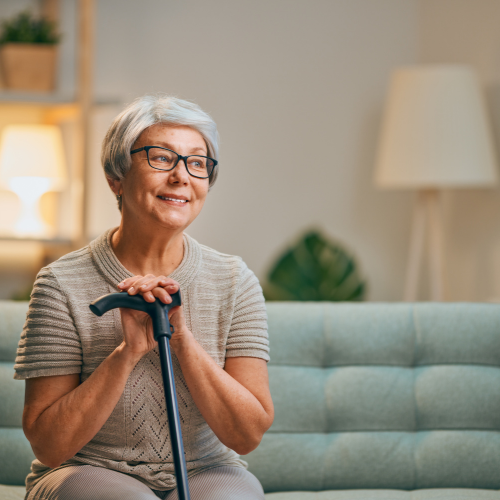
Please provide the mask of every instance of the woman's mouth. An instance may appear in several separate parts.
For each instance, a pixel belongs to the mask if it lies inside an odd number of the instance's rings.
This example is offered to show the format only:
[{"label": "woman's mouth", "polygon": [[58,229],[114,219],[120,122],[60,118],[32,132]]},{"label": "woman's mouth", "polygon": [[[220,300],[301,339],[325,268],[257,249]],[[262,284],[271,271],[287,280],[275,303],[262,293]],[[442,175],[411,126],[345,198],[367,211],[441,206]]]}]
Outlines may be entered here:
[{"label": "woman's mouth", "polygon": [[157,197],[161,199],[162,200],[169,202],[172,202],[176,204],[185,204],[189,201],[185,199],[182,199],[174,198],[158,195]]}]

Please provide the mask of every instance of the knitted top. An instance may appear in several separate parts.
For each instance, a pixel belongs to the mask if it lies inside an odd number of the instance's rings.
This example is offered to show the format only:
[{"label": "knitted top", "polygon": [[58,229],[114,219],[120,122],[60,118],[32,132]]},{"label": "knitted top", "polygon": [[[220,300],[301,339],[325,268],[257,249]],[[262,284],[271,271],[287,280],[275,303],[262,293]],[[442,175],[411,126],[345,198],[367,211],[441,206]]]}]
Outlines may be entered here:
[{"label": "knitted top", "polygon": [[[83,383],[107,356],[122,342],[123,336],[119,309],[112,310],[98,318],[89,310],[89,304],[102,295],[117,291],[117,284],[132,275],[120,262],[111,248],[110,239],[115,229],[111,229],[83,248],[65,256],[41,270],[34,285],[26,321],[18,347],[14,377],[18,379],[79,373]],[[225,358],[244,356],[268,359],[267,317],[262,291],[256,277],[239,257],[223,254],[205,246],[184,233],[184,254],[180,266],[169,276],[180,284],[186,324],[198,342],[220,367],[224,367]],[[167,490],[175,487],[174,463],[171,450],[158,349],[154,348],[141,359],[130,374],[121,398],[106,422],[92,440],[62,466],[88,464],[107,468],[132,475],[154,490]],[[222,444],[203,418],[191,396],[176,357],[172,352],[178,403],[188,471],[188,476],[222,465],[247,467],[235,452]],[[44,474],[52,470],[35,459],[26,482],[29,491]]]}]

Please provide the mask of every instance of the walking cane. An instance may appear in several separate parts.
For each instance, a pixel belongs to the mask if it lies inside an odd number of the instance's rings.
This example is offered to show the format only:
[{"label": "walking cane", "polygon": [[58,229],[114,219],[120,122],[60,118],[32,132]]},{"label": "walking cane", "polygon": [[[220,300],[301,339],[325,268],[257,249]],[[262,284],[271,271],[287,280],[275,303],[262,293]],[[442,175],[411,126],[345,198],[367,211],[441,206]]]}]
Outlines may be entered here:
[{"label": "walking cane", "polygon": [[148,303],[140,296],[132,296],[124,292],[112,293],[103,296],[91,303],[89,307],[94,314],[101,316],[109,310],[117,308],[127,308],[145,312],[151,316],[152,320],[155,339],[158,343],[168,419],[175,469],[179,500],[190,500],[187,473],[176,393],[169,341],[174,330],[169,322],[168,311],[173,307],[181,305],[180,291],[171,294],[172,302],[166,305],[157,299],[152,303]]}]

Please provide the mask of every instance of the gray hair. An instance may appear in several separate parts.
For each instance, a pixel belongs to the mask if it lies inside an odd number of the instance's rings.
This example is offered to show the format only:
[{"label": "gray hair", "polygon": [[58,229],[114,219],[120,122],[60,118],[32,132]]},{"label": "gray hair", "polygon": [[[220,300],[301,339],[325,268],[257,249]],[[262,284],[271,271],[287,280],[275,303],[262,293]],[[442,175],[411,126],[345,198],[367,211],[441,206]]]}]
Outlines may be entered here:
[{"label": "gray hair", "polygon": [[[101,161],[106,176],[112,179],[121,180],[130,169],[132,162],[130,152],[131,148],[143,131],[154,124],[163,123],[178,126],[188,126],[198,131],[204,139],[208,150],[207,155],[218,161],[219,157],[218,136],[216,124],[210,116],[194,103],[164,94],[144,95],[136,99],[125,108],[115,119],[108,130],[102,144]],[[209,178],[209,189],[214,185],[218,174],[218,165],[217,164]],[[121,211],[121,196],[118,201]]]}]

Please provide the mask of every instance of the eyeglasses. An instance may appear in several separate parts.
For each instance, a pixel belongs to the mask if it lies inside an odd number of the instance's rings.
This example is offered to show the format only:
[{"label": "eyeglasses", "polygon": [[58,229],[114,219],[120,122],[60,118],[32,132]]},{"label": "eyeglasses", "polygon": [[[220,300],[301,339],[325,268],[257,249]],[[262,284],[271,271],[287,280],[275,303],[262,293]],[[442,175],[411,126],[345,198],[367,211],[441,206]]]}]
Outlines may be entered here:
[{"label": "eyeglasses", "polygon": [[151,167],[158,170],[167,171],[173,170],[177,165],[180,160],[184,161],[187,170],[190,175],[197,178],[209,178],[218,162],[210,157],[197,155],[182,156],[175,152],[166,148],[154,146],[144,146],[144,147],[130,151],[131,154],[137,153],[141,151],[146,151],[148,162]]}]

